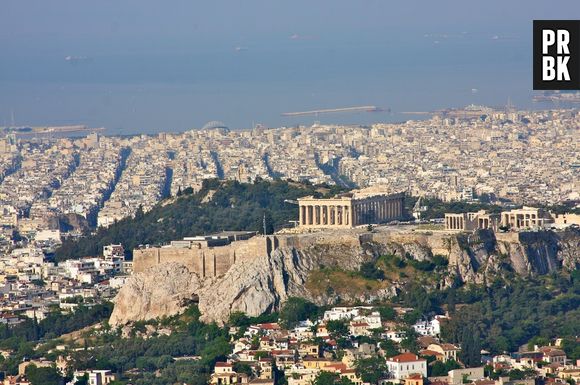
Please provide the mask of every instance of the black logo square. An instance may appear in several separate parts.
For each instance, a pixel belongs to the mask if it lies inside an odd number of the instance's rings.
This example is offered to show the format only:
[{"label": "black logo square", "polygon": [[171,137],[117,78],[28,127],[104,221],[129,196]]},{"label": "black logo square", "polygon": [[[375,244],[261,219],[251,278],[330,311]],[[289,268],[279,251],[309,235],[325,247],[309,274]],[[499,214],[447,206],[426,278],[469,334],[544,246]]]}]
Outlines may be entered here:
[{"label": "black logo square", "polygon": [[580,20],[534,20],[533,25],[533,90],[580,90]]}]

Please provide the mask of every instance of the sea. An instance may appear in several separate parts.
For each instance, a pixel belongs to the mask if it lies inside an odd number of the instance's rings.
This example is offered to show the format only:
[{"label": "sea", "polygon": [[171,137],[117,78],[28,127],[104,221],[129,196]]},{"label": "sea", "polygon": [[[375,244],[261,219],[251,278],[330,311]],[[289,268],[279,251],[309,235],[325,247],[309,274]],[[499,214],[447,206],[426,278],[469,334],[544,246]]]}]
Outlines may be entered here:
[{"label": "sea", "polygon": [[[188,47],[179,50],[162,52],[100,52],[93,55],[88,48],[81,55],[45,52],[20,54],[14,57],[2,57],[0,61],[0,125],[39,126],[86,125],[90,127],[104,127],[106,135],[128,135],[140,133],[175,132],[201,128],[209,121],[220,121],[232,129],[249,128],[259,124],[269,127],[310,125],[316,122],[342,124],[367,124],[422,119],[428,116],[406,112],[426,112],[475,104],[501,108],[509,102],[520,109],[546,108],[533,102],[532,79],[531,39],[481,35],[436,36],[419,34],[401,39],[376,37],[362,41],[328,40],[290,37],[277,43]],[[281,116],[281,113],[366,105],[375,106],[382,110],[375,112],[336,113],[294,117]]]}]

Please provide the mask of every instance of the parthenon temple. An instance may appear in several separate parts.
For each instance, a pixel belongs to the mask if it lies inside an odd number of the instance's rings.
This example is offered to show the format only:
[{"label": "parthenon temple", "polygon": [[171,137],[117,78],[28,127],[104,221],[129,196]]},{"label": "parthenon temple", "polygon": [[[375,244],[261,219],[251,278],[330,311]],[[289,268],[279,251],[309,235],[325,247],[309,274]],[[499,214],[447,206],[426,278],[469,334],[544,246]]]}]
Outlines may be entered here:
[{"label": "parthenon temple", "polygon": [[299,207],[299,226],[307,228],[324,228],[333,227],[342,228],[346,227],[348,228],[366,224],[373,224],[382,223],[396,219],[400,219],[403,215],[403,209],[404,193],[390,194],[365,195],[355,192],[343,194],[334,198],[320,199],[309,196],[298,199]]}]

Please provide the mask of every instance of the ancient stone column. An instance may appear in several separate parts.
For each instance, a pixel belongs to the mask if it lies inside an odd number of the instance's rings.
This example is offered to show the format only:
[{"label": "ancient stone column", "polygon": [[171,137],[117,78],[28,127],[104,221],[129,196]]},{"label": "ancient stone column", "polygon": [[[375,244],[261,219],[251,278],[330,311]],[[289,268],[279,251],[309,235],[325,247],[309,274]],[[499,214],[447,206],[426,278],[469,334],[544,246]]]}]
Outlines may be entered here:
[{"label": "ancient stone column", "polygon": [[354,206],[351,202],[351,204],[345,207],[345,216],[346,220],[345,223],[346,225],[351,227],[355,225],[356,221],[354,211]]},{"label": "ancient stone column", "polygon": [[328,225],[333,225],[334,219],[334,206],[332,205],[328,205],[327,209],[328,217]]},{"label": "ancient stone column", "polygon": [[362,212],[358,221],[359,224],[362,223],[366,222],[367,214],[367,206],[366,202],[362,204]]},{"label": "ancient stone column", "polygon": [[320,207],[319,205],[315,205],[314,208],[314,216],[313,214],[314,220],[314,225],[318,225],[321,223],[319,222],[320,218],[319,213]]},{"label": "ancient stone column", "polygon": [[349,208],[350,210],[348,218],[350,219],[349,225],[354,225],[355,215],[355,207],[353,203]]},{"label": "ancient stone column", "polygon": [[371,207],[371,205],[369,201],[365,202],[365,213],[364,220],[365,222],[369,222],[370,221]]}]

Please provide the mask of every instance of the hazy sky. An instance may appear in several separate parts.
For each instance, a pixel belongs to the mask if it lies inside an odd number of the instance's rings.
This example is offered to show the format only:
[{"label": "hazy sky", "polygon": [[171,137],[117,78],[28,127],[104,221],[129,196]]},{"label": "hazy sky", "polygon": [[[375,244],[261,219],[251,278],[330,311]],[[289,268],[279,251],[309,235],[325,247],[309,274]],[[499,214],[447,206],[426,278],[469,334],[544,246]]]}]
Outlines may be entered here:
[{"label": "hazy sky", "polygon": [[[501,105],[510,97],[521,106],[531,105],[531,54],[532,20],[580,18],[580,0],[394,1],[380,0],[296,0],[292,1],[224,0],[201,1],[189,0],[0,0],[0,124],[10,121],[13,110],[19,124],[37,125],[78,123],[134,131],[181,130],[202,125],[209,120],[222,120],[234,127],[246,127],[257,121],[270,125],[309,123],[313,120],[281,119],[280,112],[308,109],[372,104],[398,111],[421,110],[461,106],[470,103]],[[400,118],[396,116],[343,114],[321,119],[326,121],[360,123]],[[68,55],[82,60],[66,61]]]}]

